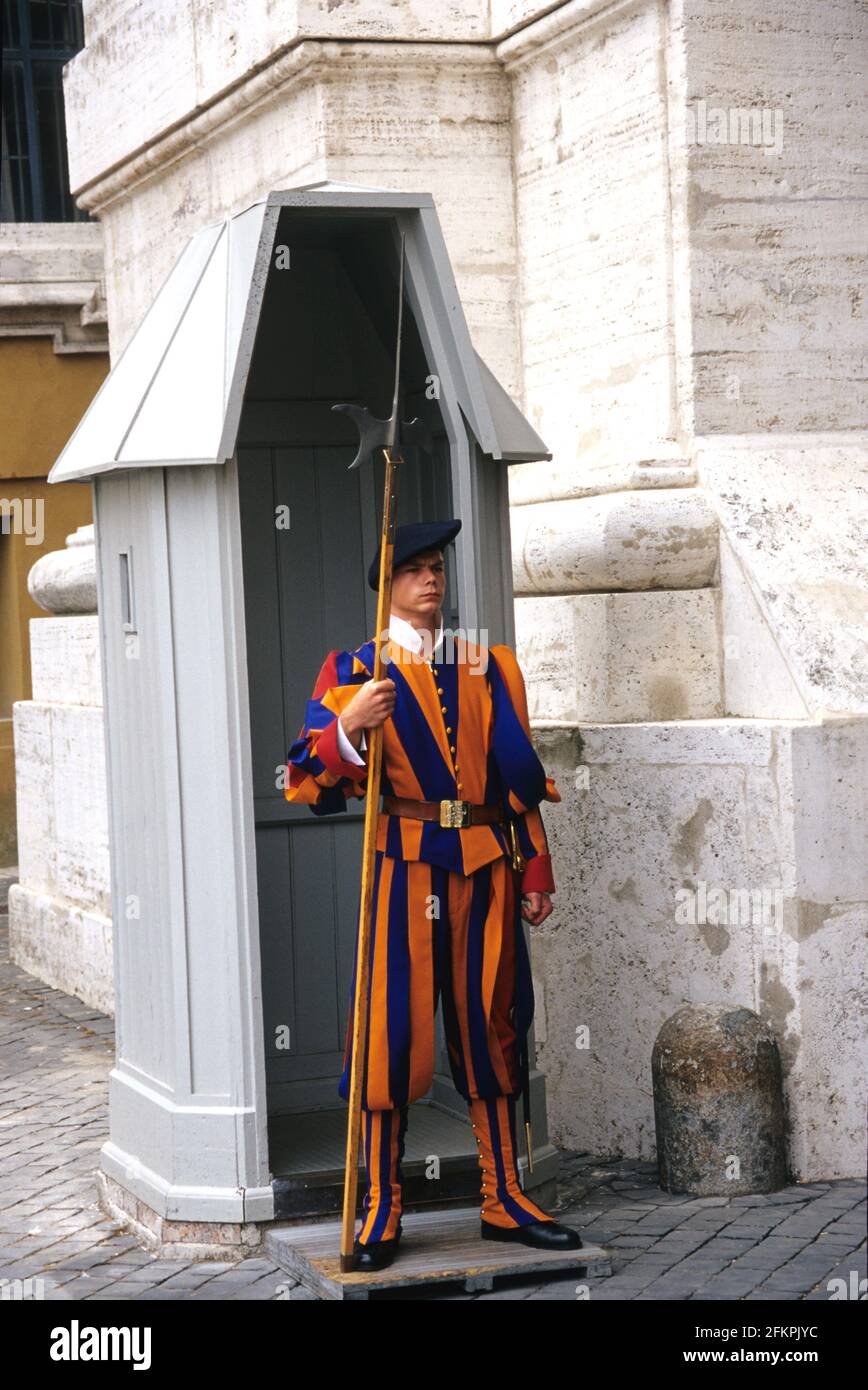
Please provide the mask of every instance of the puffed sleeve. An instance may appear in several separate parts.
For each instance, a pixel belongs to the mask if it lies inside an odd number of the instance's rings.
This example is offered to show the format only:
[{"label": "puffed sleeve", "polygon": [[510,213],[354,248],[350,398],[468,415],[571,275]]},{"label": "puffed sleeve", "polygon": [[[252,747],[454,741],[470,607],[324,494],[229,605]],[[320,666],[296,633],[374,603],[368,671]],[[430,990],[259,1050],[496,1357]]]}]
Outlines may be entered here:
[{"label": "puffed sleeve", "polygon": [[496,645],[489,649],[489,678],[494,706],[493,737],[494,752],[509,807],[515,819],[519,847],[527,863],[520,882],[523,895],[534,891],[555,892],[555,887],[547,837],[539,806],[542,801],[561,802],[561,795],[552,778],[547,776],[533,746],[524,678],[516,656],[508,646]]},{"label": "puffed sleeve", "polygon": [[360,685],[371,679],[371,674],[356,653],[335,650],[330,652],[324,661],[307,704],[304,723],[287,753],[286,801],[309,804],[314,814],[322,815],[345,811],[349,797],[364,798],[367,785],[367,760],[348,761],[339,745],[339,716],[358,692]]}]

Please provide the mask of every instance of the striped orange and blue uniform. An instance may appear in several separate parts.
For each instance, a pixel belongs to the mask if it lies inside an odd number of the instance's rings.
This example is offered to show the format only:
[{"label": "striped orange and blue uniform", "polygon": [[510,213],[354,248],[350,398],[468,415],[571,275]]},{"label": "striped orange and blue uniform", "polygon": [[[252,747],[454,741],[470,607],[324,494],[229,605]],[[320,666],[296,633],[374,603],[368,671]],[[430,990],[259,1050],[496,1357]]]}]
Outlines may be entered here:
[{"label": "striped orange and blue uniform", "polygon": [[[514,1151],[514,1097],[527,1070],[526,1037],[533,1015],[533,988],[521,917],[521,893],[554,890],[549,848],[538,804],[561,801],[553,780],[547,777],[532,744],[524,682],[516,657],[508,646],[481,647],[447,633],[441,649],[428,660],[389,638],[384,649],[385,674],[396,683],[396,706],[383,726],[381,793],[421,800],[460,799],[506,807],[527,865],[521,875],[511,868],[509,839],[497,824],[455,829],[380,812],[376,845],[363,1096],[365,1149],[369,1175],[365,1238],[382,1239],[400,1216],[400,1168],[407,1106],[430,1089],[435,1065],[434,1015],[440,994],[453,1084],[470,1105],[480,1149],[490,1156],[489,1187],[501,1186],[527,1220],[545,1217],[519,1190],[508,1162],[504,1180],[496,1179],[498,1156]],[[287,800],[308,803],[315,815],[337,814],[366,793],[367,766],[343,760],[337,742],[337,718],[374,671],[374,638],[353,651],[331,651],[320,670],[299,735],[288,751]],[[356,975],[355,961],[349,999],[344,1067],[337,1090],[347,1100],[352,1058],[352,1012]]]},{"label": "striped orange and blue uniform", "polygon": [[[485,648],[446,634],[440,659],[426,660],[390,638],[385,648],[387,674],[396,684],[396,708],[384,725],[381,793],[424,800],[463,799],[478,803],[503,800],[516,824],[520,848],[529,865],[521,881],[522,892],[554,890],[548,844],[538,804],[561,799],[553,780],[547,777],[532,744],[524,680],[514,652],[504,644]],[[365,796],[367,768],[341,759],[337,742],[337,718],[373,674],[374,638],[354,651],[330,651],[320,670],[299,735],[288,751],[287,801],[308,803],[316,816],[345,811],[348,800]],[[376,847],[397,860],[421,860],[466,875],[509,851],[506,836],[496,824],[455,829],[380,813]]]}]

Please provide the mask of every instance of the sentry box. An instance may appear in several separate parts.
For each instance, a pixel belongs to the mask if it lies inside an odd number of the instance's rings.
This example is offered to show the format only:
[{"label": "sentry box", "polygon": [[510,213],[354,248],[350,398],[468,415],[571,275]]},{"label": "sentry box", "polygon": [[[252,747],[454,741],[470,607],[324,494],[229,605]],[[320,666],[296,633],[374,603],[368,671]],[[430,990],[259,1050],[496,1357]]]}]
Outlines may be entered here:
[{"label": "sentry box", "polygon": [[[93,490],[110,817],[117,1051],[110,1083],[110,1138],[101,1151],[101,1185],[116,1203],[142,1202],[166,1221],[244,1223],[341,1209],[347,1107],[338,1097],[356,926],[364,808],[333,818],[287,803],[280,774],[326,651],[357,646],[375,631],[376,600],[364,577],[381,529],[383,455],[350,472],[357,430],[332,404],[357,401],[384,418],[391,408],[400,231],[406,247],[401,419],[423,418],[434,440],[433,453],[405,446],[397,521],[456,515],[464,520],[450,565],[444,623],[487,634],[487,642],[514,642],[507,464],[549,458],[545,446],[472,347],[432,196],[325,183],[271,194],[192,237],[48,477],[89,482]],[[442,1157],[436,1197],[478,1199],[478,1163],[465,1106],[452,1087],[441,1027],[436,1083],[411,1116],[404,1167],[406,1201],[432,1199],[422,1160],[433,1151]],[[547,1139],[543,1077],[534,1075],[534,1188],[553,1179],[556,1156]]]}]

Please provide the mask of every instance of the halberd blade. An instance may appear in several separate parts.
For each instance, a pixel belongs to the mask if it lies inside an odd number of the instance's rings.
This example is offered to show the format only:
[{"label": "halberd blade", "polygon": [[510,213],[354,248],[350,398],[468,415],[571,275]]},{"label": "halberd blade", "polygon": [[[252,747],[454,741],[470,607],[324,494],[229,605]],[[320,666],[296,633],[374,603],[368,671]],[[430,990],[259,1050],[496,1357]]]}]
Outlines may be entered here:
[{"label": "halberd blade", "polygon": [[[335,404],[330,409],[346,413],[355,422],[359,432],[360,441],[356,456],[347,470],[355,468],[373,456],[375,451],[388,446],[392,421],[391,417],[385,420],[373,416],[367,408],[352,404]],[[422,419],[415,417],[411,422],[402,422],[400,431],[401,443],[416,445],[430,455],[433,450],[433,440],[428,427]]]},{"label": "halberd blade", "polygon": [[367,408],[351,404],[335,404],[330,409],[346,413],[354,420],[359,432],[360,441],[357,453],[349,469],[355,468],[372,456],[373,452],[377,449],[385,447],[388,441],[391,421],[374,417]]}]

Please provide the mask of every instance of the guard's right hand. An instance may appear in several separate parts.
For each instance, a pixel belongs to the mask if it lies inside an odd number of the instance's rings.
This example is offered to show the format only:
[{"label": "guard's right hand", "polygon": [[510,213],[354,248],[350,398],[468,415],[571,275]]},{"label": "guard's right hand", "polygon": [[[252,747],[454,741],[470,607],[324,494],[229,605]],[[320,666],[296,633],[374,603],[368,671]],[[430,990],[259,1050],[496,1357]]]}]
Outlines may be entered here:
[{"label": "guard's right hand", "polygon": [[388,677],[377,681],[371,680],[363,684],[353,699],[346,707],[341,715],[341,722],[347,734],[351,735],[358,730],[375,728],[384,723],[393,713],[396,700],[396,683]]}]

